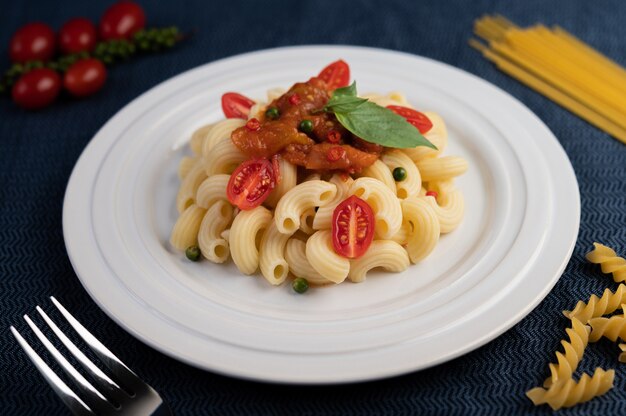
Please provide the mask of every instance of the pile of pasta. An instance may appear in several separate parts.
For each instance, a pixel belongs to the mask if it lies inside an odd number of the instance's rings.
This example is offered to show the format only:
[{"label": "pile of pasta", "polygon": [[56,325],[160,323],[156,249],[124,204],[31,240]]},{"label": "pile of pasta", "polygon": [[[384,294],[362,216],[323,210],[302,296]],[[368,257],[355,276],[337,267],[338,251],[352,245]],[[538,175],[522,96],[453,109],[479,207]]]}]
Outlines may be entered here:
[{"label": "pile of pasta", "polygon": [[[614,370],[605,370],[598,367],[591,376],[584,373],[577,382],[572,377],[582,358],[585,349],[589,342],[595,342],[604,337],[614,341],[618,339],[626,340],[626,285],[622,282],[626,281],[626,259],[619,257],[611,248],[594,242],[594,248],[586,257],[590,262],[601,265],[602,272],[613,275],[614,281],[620,283],[615,292],[606,289],[600,298],[593,294],[587,302],[579,301],[573,310],[563,312],[571,321],[571,328],[566,329],[569,341],[561,340],[564,352],[556,352],[557,362],[549,365],[551,376],[546,379],[543,386],[531,389],[526,394],[536,405],[547,404],[554,410],[588,401],[605,393],[612,388],[615,374]],[[619,362],[626,362],[626,342],[618,345],[622,352],[619,356]],[[621,313],[608,318],[603,316],[612,314],[621,308]]]},{"label": "pile of pasta", "polygon": [[[193,156],[183,158],[178,169],[181,183],[176,202],[179,217],[172,230],[170,244],[177,249],[183,250],[196,244],[205,258],[214,263],[222,263],[231,258],[241,272],[249,276],[259,270],[271,285],[280,285],[289,275],[306,278],[310,284],[319,285],[346,281],[362,282],[370,269],[381,268],[398,273],[426,257],[435,247],[441,234],[453,231],[463,219],[464,203],[463,195],[454,185],[453,179],[467,170],[468,164],[462,157],[440,156],[447,144],[447,131],[443,121],[436,113],[426,112],[434,127],[424,135],[438,148],[387,149],[375,163],[354,177],[344,174],[306,174],[282,158],[279,163],[281,179],[263,204],[250,210],[240,210],[229,203],[226,194],[227,183],[233,170],[248,158],[231,142],[231,132],[246,123],[241,119],[228,119],[202,127],[193,133],[190,143]],[[331,222],[334,208],[350,195],[357,195],[371,206],[375,214],[375,237],[366,254],[356,259],[348,259],[334,252],[331,237]],[[410,106],[403,95],[393,93],[386,96],[368,95],[363,97],[383,106],[392,105]],[[396,167],[403,167],[408,174],[404,181],[396,182],[391,174]],[[264,112],[266,104],[257,102],[250,110],[250,119]],[[284,91],[272,90],[268,92],[268,103],[280,96]],[[425,196],[427,191],[436,191],[439,197]]]}]

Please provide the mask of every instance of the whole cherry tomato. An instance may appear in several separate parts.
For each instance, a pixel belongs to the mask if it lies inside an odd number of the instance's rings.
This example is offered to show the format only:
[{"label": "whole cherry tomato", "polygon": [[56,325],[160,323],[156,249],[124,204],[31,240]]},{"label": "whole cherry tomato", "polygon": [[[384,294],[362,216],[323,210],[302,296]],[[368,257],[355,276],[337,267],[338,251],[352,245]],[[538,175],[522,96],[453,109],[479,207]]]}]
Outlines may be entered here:
[{"label": "whole cherry tomato", "polygon": [[53,30],[47,25],[37,22],[28,24],[20,28],[13,36],[10,42],[10,59],[14,62],[24,62],[34,60],[40,60],[44,61],[52,58],[55,52],[55,35]]},{"label": "whole cherry tomato", "polygon": [[89,20],[85,18],[75,18],[66,22],[59,30],[59,46],[62,52],[66,54],[75,53],[83,51],[91,51],[95,46],[97,39],[97,33],[95,25]]},{"label": "whole cherry tomato", "polygon": [[76,97],[83,97],[93,94],[102,88],[106,80],[106,69],[102,62],[94,58],[79,60],[67,69],[64,76],[63,83],[64,88]]},{"label": "whole cherry tomato", "polygon": [[39,68],[31,71],[21,76],[12,88],[12,97],[15,103],[21,107],[27,109],[37,109],[42,108],[50,104],[55,100],[59,93],[61,88],[61,80],[57,72],[47,68]]},{"label": "whole cherry tomato", "polygon": [[146,20],[144,11],[138,4],[131,1],[122,0],[114,4],[106,10],[101,19],[99,27],[100,35],[103,40],[116,39],[129,39],[137,31],[144,28]]}]

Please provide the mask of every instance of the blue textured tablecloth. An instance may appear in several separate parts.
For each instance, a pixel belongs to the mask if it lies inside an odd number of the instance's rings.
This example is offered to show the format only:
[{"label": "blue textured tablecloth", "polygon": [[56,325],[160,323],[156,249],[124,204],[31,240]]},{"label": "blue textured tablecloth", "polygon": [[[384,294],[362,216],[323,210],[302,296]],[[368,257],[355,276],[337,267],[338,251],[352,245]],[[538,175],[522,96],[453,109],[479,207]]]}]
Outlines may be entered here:
[{"label": "blue textured tablecloth", "polygon": [[[617,286],[584,258],[593,241],[601,241],[626,255],[626,146],[498,71],[467,45],[474,19],[486,13],[501,13],[521,25],[543,22],[562,26],[626,66],[626,5],[622,0],[519,1],[494,0],[466,1],[265,1],[261,2],[180,0],[144,3],[150,26],[176,25],[185,30],[196,30],[194,38],[170,52],[134,60],[111,69],[105,90],[86,101],[63,100],[45,111],[30,113],[19,110],[4,96],[0,102],[0,414],[65,415],[66,409],[38,374],[7,329],[12,323],[25,330],[21,316],[38,304],[49,305],[48,295],[56,295],[70,310],[130,366],[161,393],[177,415],[323,414],[327,415],[402,414],[550,414],[549,407],[534,408],[523,392],[543,381],[568,321],[559,312],[573,306],[575,301]],[[580,232],[574,253],[561,279],[539,307],[508,332],[474,352],[428,370],[381,381],[349,385],[321,387],[272,385],[243,381],[201,371],[156,352],[122,330],[99,309],[82,288],[70,264],[64,247],[61,222],[63,195],[72,167],[94,133],[120,108],[151,87],[192,67],[235,54],[278,46],[305,44],[351,44],[393,49],[425,56],[462,68],[497,85],[523,102],[549,126],[566,150],[579,180],[582,208]],[[97,20],[110,1],[39,1],[2,1],[0,9],[0,68],[8,68],[7,47],[11,34],[27,21],[42,20],[57,28],[68,18],[81,15]],[[566,414],[626,414],[626,369],[617,362],[617,346],[606,341],[589,346],[577,375],[598,366],[616,369],[615,388],[604,396],[562,413]]]}]

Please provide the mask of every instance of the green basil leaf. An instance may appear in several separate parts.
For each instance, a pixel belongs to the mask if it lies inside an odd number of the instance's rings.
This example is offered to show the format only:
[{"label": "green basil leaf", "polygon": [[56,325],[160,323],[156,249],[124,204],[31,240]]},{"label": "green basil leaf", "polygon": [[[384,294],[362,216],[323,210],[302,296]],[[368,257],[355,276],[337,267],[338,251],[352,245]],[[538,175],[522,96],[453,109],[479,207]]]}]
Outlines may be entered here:
[{"label": "green basil leaf", "polygon": [[338,120],[344,127],[357,136],[366,141],[382,145],[387,147],[402,148],[412,148],[418,146],[426,146],[434,149],[438,149],[429,141],[412,125],[403,118],[392,111],[368,101],[366,101],[355,107],[349,111],[334,111]]},{"label": "green basil leaf", "polygon": [[353,111],[359,106],[368,100],[354,96],[347,96],[349,95],[341,96],[337,96],[333,95],[333,96],[327,103],[325,107],[324,106],[325,111],[338,112],[348,112]]},{"label": "green basil leaf", "polygon": [[346,96],[350,96],[357,97],[356,81],[352,81],[354,82],[350,85],[346,87],[338,88],[333,91],[333,93],[332,97]]}]

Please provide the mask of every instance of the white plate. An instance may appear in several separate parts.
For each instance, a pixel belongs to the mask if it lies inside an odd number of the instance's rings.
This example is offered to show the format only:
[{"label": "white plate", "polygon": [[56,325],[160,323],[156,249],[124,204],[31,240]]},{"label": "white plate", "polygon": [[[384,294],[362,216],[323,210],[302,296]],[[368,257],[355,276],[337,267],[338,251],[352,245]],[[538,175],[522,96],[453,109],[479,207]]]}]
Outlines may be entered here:
[{"label": "white plate", "polygon": [[[258,380],[301,383],[328,383],[375,379],[410,372],[440,363],[479,347],[511,327],[533,309],[554,285],[570,258],[579,227],[579,193],[573,170],[557,139],[535,115],[512,97],[477,77],[435,61],[403,53],[359,47],[314,46],[282,48],[236,56],[193,69],[155,87],[122,109],[97,133],[80,158],[72,174],[65,197],[63,223],[67,251],[83,286],[108,315],[139,339],[170,356],[211,371]],[[295,294],[287,284],[273,288],[261,277],[242,276],[233,265],[189,262],[168,246],[169,233],[176,219],[177,166],[191,133],[204,123],[221,120],[220,95],[235,90],[251,97],[264,98],[267,89],[305,80],[338,57],[347,60],[361,92],[402,91],[416,107],[441,113],[449,128],[449,146],[445,153],[467,157],[471,169],[457,181],[466,199],[465,221],[454,233],[443,236],[433,253],[424,261],[399,274],[374,273],[363,284],[346,284],[311,290],[304,295]]]}]

